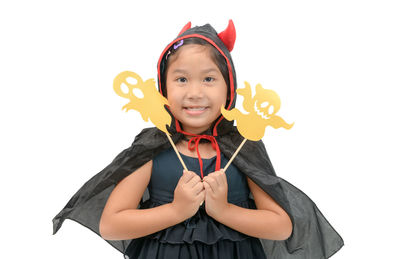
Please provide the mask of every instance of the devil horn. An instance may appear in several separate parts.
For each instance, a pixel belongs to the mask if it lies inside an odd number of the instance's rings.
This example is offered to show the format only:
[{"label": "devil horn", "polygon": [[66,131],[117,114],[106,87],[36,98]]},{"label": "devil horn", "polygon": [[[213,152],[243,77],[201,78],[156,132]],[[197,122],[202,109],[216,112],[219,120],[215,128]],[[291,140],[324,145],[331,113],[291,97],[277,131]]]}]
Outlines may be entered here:
[{"label": "devil horn", "polygon": [[226,29],[218,34],[218,36],[222,41],[229,51],[230,52],[231,52],[234,46],[236,38],[236,31],[232,20],[230,18],[229,23]]},{"label": "devil horn", "polygon": [[178,36],[180,35],[187,30],[191,28],[191,22],[188,22],[182,29],[179,33]]}]

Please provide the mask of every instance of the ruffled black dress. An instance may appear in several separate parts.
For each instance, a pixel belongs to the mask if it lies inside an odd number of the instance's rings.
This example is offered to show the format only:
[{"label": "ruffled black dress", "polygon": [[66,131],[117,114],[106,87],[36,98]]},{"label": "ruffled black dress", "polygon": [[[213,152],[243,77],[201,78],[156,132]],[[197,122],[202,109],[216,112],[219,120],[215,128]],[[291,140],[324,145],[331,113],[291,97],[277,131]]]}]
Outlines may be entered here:
[{"label": "ruffled black dress", "polygon": [[[261,259],[266,258],[262,245],[259,239],[244,234],[236,231],[220,223],[206,214],[204,203],[195,215],[181,223],[147,236],[137,239],[132,240],[125,252],[125,258],[143,259],[180,258],[184,259],[189,258],[195,259],[200,258],[244,258],[249,259],[254,258]],[[143,208],[150,208],[162,205],[173,201],[174,191],[178,181],[182,174],[182,168],[177,157],[172,148],[170,148],[156,156],[153,160],[153,166],[151,179],[148,187],[150,198],[140,206]],[[253,199],[249,198],[250,191],[244,174],[239,171],[233,164],[228,169],[226,173],[228,185],[228,202],[245,208],[256,209]],[[197,158],[181,155],[189,170],[193,171],[200,175],[199,163]],[[203,171],[204,175],[215,171],[215,158],[210,159],[203,159]],[[222,167],[229,161],[222,155]]]}]

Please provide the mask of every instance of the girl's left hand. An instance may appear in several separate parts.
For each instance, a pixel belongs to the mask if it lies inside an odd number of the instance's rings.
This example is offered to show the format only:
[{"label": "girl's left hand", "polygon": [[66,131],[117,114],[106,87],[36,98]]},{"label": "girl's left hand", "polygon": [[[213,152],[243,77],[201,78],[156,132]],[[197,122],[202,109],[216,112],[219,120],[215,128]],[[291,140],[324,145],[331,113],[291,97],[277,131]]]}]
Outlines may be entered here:
[{"label": "girl's left hand", "polygon": [[220,216],[222,212],[228,208],[229,206],[227,199],[228,187],[226,176],[224,170],[220,170],[209,174],[203,178],[203,182],[205,190],[205,206],[207,214],[215,219]]}]

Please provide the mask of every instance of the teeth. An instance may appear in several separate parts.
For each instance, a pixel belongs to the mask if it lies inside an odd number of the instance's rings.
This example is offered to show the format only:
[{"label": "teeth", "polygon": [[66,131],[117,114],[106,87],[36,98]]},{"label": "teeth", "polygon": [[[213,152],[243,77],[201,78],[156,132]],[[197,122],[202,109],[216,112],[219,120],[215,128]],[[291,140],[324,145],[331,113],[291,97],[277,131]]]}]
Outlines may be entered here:
[{"label": "teeth", "polygon": [[268,119],[268,116],[264,115],[264,113],[257,109],[257,100],[254,105],[254,110],[256,111],[257,115],[261,116],[263,119]]},{"label": "teeth", "polygon": [[204,107],[188,107],[185,109],[193,111],[198,111],[203,110],[206,108]]}]

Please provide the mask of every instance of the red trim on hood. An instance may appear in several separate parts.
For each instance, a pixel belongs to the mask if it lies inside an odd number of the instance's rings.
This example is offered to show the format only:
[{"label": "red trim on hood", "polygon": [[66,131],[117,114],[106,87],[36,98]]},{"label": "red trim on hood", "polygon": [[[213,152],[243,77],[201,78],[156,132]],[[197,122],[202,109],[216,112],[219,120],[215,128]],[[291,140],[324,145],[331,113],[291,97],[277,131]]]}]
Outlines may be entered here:
[{"label": "red trim on hood", "polygon": [[[234,99],[234,83],[231,63],[227,57],[219,47],[210,39],[202,35],[198,34],[189,34],[191,35],[186,35],[178,38],[171,42],[163,51],[158,61],[157,69],[158,75],[158,81],[159,89],[160,93],[164,96],[161,85],[161,80],[160,65],[163,58],[167,50],[176,42],[186,38],[191,38],[195,37],[200,38],[205,40],[213,46],[222,54],[226,61],[228,68],[229,73],[230,89],[230,102],[228,105],[227,109],[229,110],[231,107],[232,103]],[[223,116],[221,116],[217,121],[214,126],[213,131],[213,136],[217,136],[218,135],[217,131],[217,127],[223,118]],[[174,118],[176,122],[176,126],[177,132],[179,132],[184,133],[181,128],[178,121]]]},{"label": "red trim on hood", "polygon": [[177,36],[181,35],[182,34],[187,30],[191,28],[191,22],[189,21],[182,29]]}]

